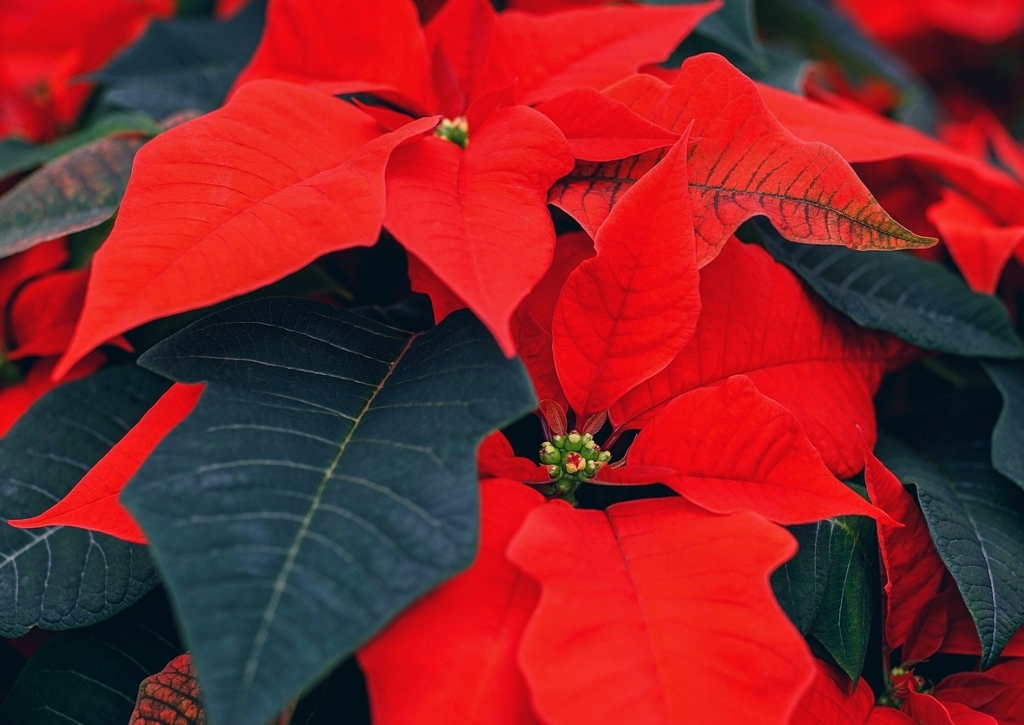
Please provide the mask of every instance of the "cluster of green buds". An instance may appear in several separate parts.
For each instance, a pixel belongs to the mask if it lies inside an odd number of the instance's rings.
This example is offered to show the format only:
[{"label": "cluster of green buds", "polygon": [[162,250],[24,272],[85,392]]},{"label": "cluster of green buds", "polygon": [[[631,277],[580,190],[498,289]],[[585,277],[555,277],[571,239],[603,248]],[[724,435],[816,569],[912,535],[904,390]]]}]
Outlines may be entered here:
[{"label": "cluster of green buds", "polygon": [[892,668],[890,672],[890,681],[888,690],[878,700],[879,705],[899,708],[911,691],[918,692],[927,692],[925,679],[914,674],[914,670],[902,666]]},{"label": "cluster of green buds", "polygon": [[468,135],[468,122],[466,116],[460,116],[453,119],[442,119],[434,129],[434,136],[446,140],[453,142],[462,148],[466,148],[469,142]]},{"label": "cluster of green buds", "polygon": [[611,455],[610,451],[604,451],[595,443],[592,434],[582,434],[574,430],[566,435],[554,435],[551,441],[545,441],[541,446],[539,457],[542,464],[546,465],[555,492],[562,495],[568,500],[572,501],[572,495],[580,484],[588,481],[596,475],[600,468],[610,461]]}]

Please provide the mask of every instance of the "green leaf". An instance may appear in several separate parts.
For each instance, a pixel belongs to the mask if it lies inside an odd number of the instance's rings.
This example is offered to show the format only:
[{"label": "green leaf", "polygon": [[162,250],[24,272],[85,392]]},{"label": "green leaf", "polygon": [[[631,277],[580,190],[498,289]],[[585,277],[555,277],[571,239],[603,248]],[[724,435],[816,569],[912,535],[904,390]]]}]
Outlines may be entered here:
[{"label": "green leaf", "polygon": [[176,603],[212,720],[219,725],[263,723],[423,593],[470,564],[477,544],[478,499],[475,450],[481,438],[536,406],[529,382],[519,362],[505,359],[485,329],[467,311],[456,313],[425,333],[408,332],[347,311],[304,300],[272,299],[241,304],[207,317],[154,347],[140,359],[143,365],[181,382],[207,382],[195,411],[161,443],[121,496],[146,532]]},{"label": "green leaf", "polygon": [[986,416],[969,410],[954,417],[937,412],[929,417],[927,436],[922,430],[913,445],[887,436],[880,437],[875,454],[905,484],[913,484],[937,551],[953,577],[972,617],[980,638],[983,668],[991,667],[1010,638],[1024,623],[1024,580],[1020,572],[1020,562],[1024,560],[1024,491],[994,470],[991,463],[988,428],[979,424]]},{"label": "green leaf", "polygon": [[179,111],[193,110],[205,113],[220,107],[236,77],[254,52],[263,28],[265,2],[254,0],[229,21],[189,18],[152,23],[142,38],[101,70],[90,75],[91,79],[106,86],[101,100],[107,105],[141,111],[161,120]]},{"label": "green leaf", "polygon": [[759,230],[765,246],[775,259],[787,265],[831,305],[865,327],[887,331],[919,347],[971,357],[1024,358],[1024,346],[1000,302],[991,296],[971,291],[959,277],[941,266],[901,252],[854,251],[842,247],[795,244],[782,239],[769,225],[758,220],[754,225]]},{"label": "green leaf", "polygon": [[[60,500],[99,459],[135,424],[168,387],[162,378],[133,367],[111,369],[56,388],[38,401],[0,441],[0,515],[6,519],[36,516]],[[67,527],[16,529],[0,523],[0,636],[19,637],[35,625],[50,630],[70,629],[100,622],[133,603],[157,584],[156,573],[144,547],[82,529]]]},{"label": "green leaf", "polygon": [[[668,65],[677,67],[685,58],[705,52],[716,52],[734,61],[751,63],[757,68],[765,65],[764,51],[756,32],[753,0],[725,0],[724,6],[703,20],[691,35],[685,39],[678,50],[669,61]],[[641,0],[646,5],[673,5],[697,3],[704,0]]]},{"label": "green leaf", "polygon": [[1019,363],[983,361],[982,366],[998,389],[1003,399],[1003,407],[994,427],[992,437],[992,462],[995,469],[1024,489],[1024,417],[1024,367]]},{"label": "green leaf", "polygon": [[112,216],[118,208],[128,180],[134,155],[146,140],[140,136],[124,136],[99,139],[79,147],[35,171],[0,198],[0,257],[10,256],[45,241],[98,225]]},{"label": "green leaf", "polygon": [[181,652],[166,603],[148,596],[144,602],[111,620],[96,626],[61,634],[40,647],[28,662],[0,707],[0,725],[106,725],[127,723],[132,714],[139,685],[142,679],[162,669],[168,661]]},{"label": "green leaf", "polygon": [[797,540],[799,549],[795,557],[773,573],[771,582],[780,604],[803,635],[816,638],[854,682],[858,681],[864,664],[870,635],[872,614],[876,606],[878,570],[875,531],[870,519],[854,516],[845,516],[806,525],[787,527]]},{"label": "green leaf", "polygon": [[160,132],[160,128],[148,115],[132,112],[119,112],[106,115],[85,128],[46,145],[36,145],[17,139],[8,139],[0,140],[0,179],[56,159],[66,153],[87,143],[121,133],[137,133],[153,136]]}]

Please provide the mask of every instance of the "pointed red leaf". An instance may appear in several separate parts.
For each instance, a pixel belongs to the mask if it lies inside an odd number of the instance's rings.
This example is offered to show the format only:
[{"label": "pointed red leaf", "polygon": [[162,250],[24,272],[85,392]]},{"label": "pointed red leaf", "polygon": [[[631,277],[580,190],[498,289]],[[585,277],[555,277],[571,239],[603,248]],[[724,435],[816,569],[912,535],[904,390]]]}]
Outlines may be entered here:
[{"label": "pointed red leaf", "polygon": [[862,439],[873,445],[876,433],[873,396],[884,373],[904,363],[908,348],[894,337],[856,328],[809,294],[796,276],[760,248],[733,240],[726,244],[720,256],[701,272],[700,292],[702,309],[694,337],[665,370],[626,394],[610,413],[616,428],[639,426],[676,395],[740,374],[748,376],[762,393],[783,405],[795,415],[831,470],[839,477],[851,476],[863,467]]},{"label": "pointed red leaf", "polygon": [[564,134],[575,158],[596,161],[618,159],[673,145],[680,135],[650,122],[624,104],[593,89],[584,88],[570,91],[537,105],[536,109],[552,120]]},{"label": "pointed red leaf", "polygon": [[691,223],[686,160],[687,136],[685,132],[662,161],[624,194],[596,234],[597,255],[579,265],[567,278],[554,312],[552,327],[555,366],[566,395],[578,416],[605,410],[628,390],[663,369],[685,345],[695,329],[700,309],[697,265]]},{"label": "pointed red leaf", "polygon": [[815,659],[815,678],[811,687],[800,701],[789,725],[820,725],[825,722],[831,725],[865,725],[874,706],[875,698],[868,684],[862,679],[854,687],[847,675],[819,659]]},{"label": "pointed red leaf", "polygon": [[990,294],[994,293],[1003,269],[1011,256],[1024,242],[1024,224],[1003,226],[994,221],[980,208],[969,199],[945,187],[942,191],[942,199],[928,208],[927,217],[939,231],[941,238],[970,287],[974,290]]},{"label": "pointed red leaf", "polygon": [[917,692],[912,689],[908,694],[901,707],[901,711],[916,722],[925,725],[1000,725],[996,719],[983,713],[978,712],[958,702],[944,702],[929,694]]},{"label": "pointed red leaf", "polygon": [[[5,310],[14,295],[23,284],[34,278],[63,266],[67,260],[66,242],[64,238],[42,243],[13,256],[0,260],[0,309]],[[6,347],[8,339],[7,322],[8,314],[1,314],[0,319],[0,347]]]},{"label": "pointed red leaf", "polygon": [[653,7],[636,5],[573,9],[541,16],[512,11],[501,14],[489,50],[486,65],[474,94],[515,83],[516,102],[533,104],[580,87],[600,89],[636,71],[643,65],[663,61],[701,21],[721,6],[718,0],[675,7]]},{"label": "pointed red leaf", "polygon": [[198,684],[192,664],[191,655],[186,653],[175,658],[159,673],[146,678],[139,687],[135,708],[128,725],[203,725],[206,721],[200,698]]},{"label": "pointed red leaf", "polygon": [[14,528],[35,528],[45,526],[74,526],[101,532],[135,543],[146,543],[145,535],[125,508],[120,505],[118,497],[122,489],[164,437],[193,410],[203,390],[204,384],[187,385],[176,383],[168,390],[124,437],[87,473],[63,499],[46,511],[34,517],[8,521]]},{"label": "pointed red leaf", "polygon": [[[57,271],[31,281],[24,286],[15,298],[10,308],[11,335],[17,346],[6,356],[12,360],[33,356],[49,357],[62,355],[70,341],[85,298],[88,275],[87,269]],[[121,336],[109,342],[124,350],[131,351],[131,345]]]},{"label": "pointed red leaf", "polygon": [[470,128],[468,148],[434,137],[423,138],[394,151],[387,169],[387,214],[385,223],[389,231],[481,319],[508,355],[514,350],[509,320],[518,304],[543,275],[551,262],[554,245],[554,232],[546,205],[547,191],[553,181],[571,170],[573,162],[563,136],[551,122],[534,110],[520,106],[495,111],[480,128]]},{"label": "pointed red leaf", "polygon": [[434,84],[442,103],[443,112],[449,117],[463,115],[477,85],[477,79],[483,69],[486,56],[498,15],[488,0],[448,0],[432,19],[425,30],[427,42],[433,53],[433,70]]},{"label": "pointed red leaf", "polygon": [[374,722],[409,723],[449,722],[524,725],[537,722],[530,705],[530,697],[516,661],[516,651],[522,632],[538,600],[538,585],[505,558],[505,548],[529,511],[544,503],[542,495],[512,480],[491,479],[481,483],[481,519],[480,552],[469,570],[439,587],[404,612],[358,652],[359,663],[366,677]]},{"label": "pointed red leaf", "polygon": [[960,702],[974,709],[996,718],[1002,725],[1024,725],[1024,660],[1016,658],[1003,661],[983,673],[959,673],[946,677],[935,686],[935,695],[947,702]]},{"label": "pointed red leaf", "polygon": [[768,584],[768,574],[796,551],[792,538],[783,530],[748,512],[727,517],[706,513],[676,498],[637,501],[614,505],[606,511],[577,510],[557,500],[531,512],[509,546],[508,557],[541,584],[541,600],[523,635],[519,658],[537,712],[544,721],[563,723],[785,723],[812,678],[812,661],[805,643],[779,608]]},{"label": "pointed red leaf", "polygon": [[626,459],[631,464],[670,466],[677,474],[663,481],[689,500],[719,514],[749,509],[775,522],[785,524],[806,523],[845,514],[857,514],[890,521],[885,513],[869,504],[832,475],[805,434],[798,420],[785,408],[760,393],[748,377],[736,375],[719,384],[684,393],[668,404],[637,436]]},{"label": "pointed red leaf", "polygon": [[[0,388],[0,436],[3,436],[32,405],[39,398],[58,384],[53,378],[53,371],[57,363],[57,358],[46,358],[36,362],[21,381]],[[93,352],[78,362],[64,377],[65,381],[76,380],[97,371],[106,362],[106,358],[101,352]]]},{"label": "pointed red leaf", "polygon": [[891,650],[904,644],[912,624],[925,604],[937,595],[942,584],[945,567],[934,546],[924,518],[914,498],[891,472],[872,453],[866,452],[865,480],[871,501],[903,526],[899,528],[880,523],[877,527],[880,554],[885,575],[883,624],[885,641]]},{"label": "pointed red leaf", "polygon": [[[859,249],[884,249],[929,246],[936,240],[916,236],[895,222],[878,204],[840,155],[823,144],[802,142],[779,123],[766,108],[753,82],[718,55],[705,54],[687,59],[673,86],[667,88],[660,102],[652,103],[653,81],[643,81],[645,93],[640,95],[637,84],[623,84],[610,92],[625,103],[637,100],[636,110],[646,107],[650,121],[679,132],[692,121],[693,148],[687,157],[699,265],[708,263],[743,220],[764,214],[783,235],[794,241],[821,244],[840,244]],[[629,163],[581,165],[554,193],[553,201],[587,225],[599,223],[625,187],[637,181],[658,156],[647,154]]]},{"label": "pointed red leaf", "polygon": [[253,58],[235,81],[235,90],[252,79],[275,78],[303,84],[316,84],[334,93],[372,91],[396,94],[414,105],[412,111],[430,113],[436,105],[432,90],[429,59],[415,5],[409,0],[377,0],[373,3],[341,2],[334,0],[275,0],[269,4],[264,32]]},{"label": "pointed red leaf", "polygon": [[248,84],[222,109],[175,128],[155,138],[140,151],[113,231],[94,257],[85,306],[72,343],[58,370],[58,374],[96,345],[144,322],[228,299],[273,282],[305,266],[326,252],[376,243],[384,216],[384,169],[391,151],[403,141],[431,130],[437,119],[421,119],[382,137],[377,122],[354,107],[317,91],[277,81],[261,81]]}]

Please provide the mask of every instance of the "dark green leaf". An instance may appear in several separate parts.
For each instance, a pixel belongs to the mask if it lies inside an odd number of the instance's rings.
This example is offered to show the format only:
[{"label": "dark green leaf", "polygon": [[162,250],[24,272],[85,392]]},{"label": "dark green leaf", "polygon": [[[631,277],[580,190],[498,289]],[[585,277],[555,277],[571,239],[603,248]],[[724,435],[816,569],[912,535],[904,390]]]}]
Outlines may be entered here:
[{"label": "dark green leaf", "polygon": [[946,415],[935,411],[913,445],[885,436],[881,436],[875,452],[885,465],[905,484],[913,484],[938,553],[952,575],[973,619],[981,641],[983,669],[991,666],[1009,639],[1024,623],[1024,579],[1019,564],[1024,560],[1024,491],[994,470],[991,461],[988,429],[979,423],[986,415]]},{"label": "dark green leaf", "polygon": [[42,646],[29,661],[0,707],[0,725],[106,725],[127,723],[132,714],[140,681],[165,667],[169,660],[181,653],[169,611],[146,598],[140,605],[103,624],[59,635]]},{"label": "dark green leaf", "polygon": [[1000,302],[991,296],[971,291],[961,279],[941,266],[901,252],[855,251],[842,247],[795,244],[782,239],[769,225],[758,220],[755,224],[769,252],[779,261],[787,265],[831,305],[865,327],[887,331],[919,347],[973,357],[1024,358],[1024,347]]},{"label": "dark green leaf", "polygon": [[1024,489],[1024,367],[1019,363],[986,361],[981,364],[998,389],[1003,399],[1003,407],[994,428],[992,438],[992,461],[995,469]]},{"label": "dark green leaf", "polygon": [[152,23],[139,41],[90,78],[106,86],[102,99],[105,104],[144,112],[159,120],[184,109],[207,113],[220,106],[237,75],[248,61],[256,47],[263,28],[264,2],[255,0],[229,21],[191,18]]},{"label": "dark green leaf", "polygon": [[160,132],[159,126],[147,115],[133,112],[120,112],[105,115],[89,126],[49,144],[37,145],[14,139],[0,140],[0,179],[20,171],[24,171],[56,159],[66,153],[87,143],[122,133],[138,133],[153,136]]},{"label": "dark green leaf", "polygon": [[[703,20],[693,33],[684,42],[669,64],[678,66],[684,58],[706,52],[717,52],[733,60],[740,60],[752,63],[756,66],[764,65],[763,49],[755,31],[754,5],[753,0],[725,0],[723,7]],[[642,0],[647,5],[674,5],[700,2],[704,0]]]},{"label": "dark green leaf", "polygon": [[[41,513],[62,498],[99,459],[136,423],[168,386],[160,377],[132,367],[111,369],[59,387],[40,399],[0,441],[0,515],[5,519],[30,517]],[[157,584],[157,578],[145,548],[80,528],[52,527],[24,530],[2,523],[0,531],[0,636],[20,637],[33,626],[54,630],[77,628],[102,621],[131,604]]]},{"label": "dark green leaf", "polygon": [[862,517],[846,516],[806,525],[789,527],[800,545],[796,556],[773,573],[771,582],[780,604],[802,633],[819,641],[853,682],[857,682],[863,668],[870,634],[872,614],[876,605],[878,572],[875,532],[871,520]]},{"label": "dark green leaf", "polygon": [[343,310],[303,300],[275,299],[244,303],[209,316],[154,347],[141,359],[145,366],[182,382],[206,381],[207,387],[194,412],[164,440],[125,489],[122,499],[144,528],[177,605],[212,720],[219,725],[263,723],[421,594],[470,564],[476,548],[478,507],[475,451],[481,437],[535,407],[531,386],[519,362],[505,359],[483,327],[466,312],[456,313],[425,333],[407,332]]},{"label": "dark green leaf", "polygon": [[100,224],[115,213],[125,190],[135,153],[146,140],[140,136],[124,136],[97,140],[79,147],[35,171],[0,198],[0,257],[5,257],[27,249],[39,243]]}]

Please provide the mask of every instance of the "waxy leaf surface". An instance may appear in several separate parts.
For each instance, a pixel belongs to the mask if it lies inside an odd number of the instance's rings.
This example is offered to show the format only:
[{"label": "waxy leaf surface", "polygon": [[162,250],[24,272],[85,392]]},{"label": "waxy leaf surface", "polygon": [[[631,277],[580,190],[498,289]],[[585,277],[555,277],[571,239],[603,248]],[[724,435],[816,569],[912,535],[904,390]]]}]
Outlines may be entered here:
[{"label": "waxy leaf surface", "polygon": [[994,427],[992,437],[992,462],[996,470],[1016,483],[1024,490],[1024,442],[1020,433],[1024,428],[1024,369],[1020,363],[986,361],[981,364],[1000,392],[1003,399],[1003,407]]},{"label": "waxy leaf surface", "polygon": [[[166,389],[166,381],[143,370],[130,367],[109,370],[72,383],[66,383],[39,400],[0,441],[0,486],[4,493],[3,518],[31,517],[55,504],[114,445]],[[6,564],[0,568],[0,631],[7,637],[21,636],[34,625],[49,629],[68,629],[98,622],[127,607],[157,584],[157,576],[145,548],[106,535],[80,529],[55,526],[37,530],[19,530],[4,524],[0,530],[0,551]]]},{"label": "waxy leaf surface", "polygon": [[9,256],[42,242],[95,226],[111,217],[117,210],[128,181],[134,155],[145,141],[140,135],[100,139],[75,149],[32,173],[0,198],[0,257]]},{"label": "waxy leaf surface", "polygon": [[1024,355],[1024,347],[1001,303],[989,295],[972,292],[956,275],[940,265],[908,255],[877,252],[860,252],[839,248],[822,248],[788,243],[763,225],[759,225],[766,247],[774,258],[788,266],[829,303],[864,327],[885,330],[919,347],[972,357],[1020,358]]},{"label": "waxy leaf surface", "polygon": [[842,668],[852,682],[858,682],[867,654],[873,613],[877,596],[877,553],[874,530],[870,520],[862,517],[847,516],[789,528],[799,545],[797,555],[777,570],[771,577],[773,589],[782,607],[804,635],[815,638]]},{"label": "waxy leaf surface", "polygon": [[[804,642],[774,601],[767,575],[796,550],[789,534],[750,512],[722,517],[696,508],[679,498],[638,501],[615,505],[605,511],[576,510],[559,500],[532,511],[508,548],[509,559],[539,581],[541,600],[523,635],[519,658],[539,716],[549,722],[640,722],[649,723],[710,722],[776,723],[787,720],[811,676],[811,659]],[[743,692],[743,697],[707,697],[712,693]],[[709,666],[707,653],[714,653],[714,666]]]},{"label": "waxy leaf surface", "polygon": [[[1024,559],[1024,491],[992,469],[987,439],[956,428],[951,432],[936,421],[934,431],[943,431],[923,447],[912,447],[893,439],[880,439],[875,453],[901,481],[916,487],[920,504],[939,555],[952,575],[973,619],[981,641],[982,668],[991,666],[1010,638],[1024,623],[1024,585],[1019,572],[1019,562]],[[972,427],[964,421],[962,428]]]},{"label": "waxy leaf surface", "polygon": [[514,351],[509,321],[515,308],[546,271],[553,255],[555,235],[546,203],[547,188],[573,167],[566,141],[554,124],[534,110],[520,106],[498,110],[474,133],[466,150],[448,141],[429,136],[394,151],[387,169],[387,208],[385,225],[401,244],[445,284],[486,324],[508,355]]},{"label": "waxy leaf surface", "polygon": [[147,321],[223,301],[283,278],[328,252],[377,242],[384,213],[384,168],[391,150],[402,141],[431,130],[433,119],[422,119],[383,137],[376,122],[352,106],[315,91],[277,81],[261,81],[239,91],[223,109],[167,131],[147,145],[138,158],[125,200],[109,238],[94,257],[86,302],[76,334],[60,366],[60,371],[103,341]]},{"label": "waxy leaf surface", "polygon": [[721,255],[701,272],[701,314],[692,340],[664,370],[626,394],[611,410],[612,422],[619,427],[639,427],[672,398],[687,391],[714,384],[738,373],[750,378],[760,392],[784,406],[796,416],[831,470],[840,477],[854,474],[863,468],[862,435],[870,442],[874,440],[875,416],[872,397],[884,373],[899,364],[907,350],[896,338],[855,328],[816,300],[785,267],[773,261],[763,249],[734,240],[724,246]]},{"label": "waxy leaf surface", "polygon": [[163,440],[125,489],[122,500],[146,533],[180,613],[211,719],[222,725],[263,722],[427,590],[469,565],[476,549],[478,516],[475,448],[481,438],[536,406],[520,364],[505,359],[482,326],[463,311],[424,333],[411,333],[350,312],[302,300],[277,299],[241,304],[207,317],[146,352],[141,363],[181,382],[207,384],[195,411]]},{"label": "waxy leaf surface", "polygon": [[701,507],[721,514],[750,509],[780,524],[806,523],[843,514],[886,517],[834,477],[792,413],[757,390],[749,378],[738,374],[719,384],[693,390],[678,396],[643,428],[631,446],[627,460],[631,464],[670,467],[676,474],[661,481]]},{"label": "waxy leaf surface", "polygon": [[555,366],[563,389],[573,409],[580,415],[604,411],[630,389],[665,368],[691,338],[700,312],[699,279],[693,234],[686,234],[692,220],[687,184],[685,153],[688,141],[685,133],[660,163],[625,193],[602,225],[595,240],[596,256],[584,261],[569,274],[556,305],[551,325]]},{"label": "waxy leaf surface", "polygon": [[[787,239],[814,244],[841,244],[861,250],[929,246],[935,242],[905,230],[885,213],[840,155],[825,145],[801,142],[778,123],[764,105],[754,84],[719,55],[705,54],[687,60],[672,87],[649,76],[636,76],[606,91],[653,122],[680,133],[692,121],[690,133],[695,142],[687,159],[699,265],[708,263],[743,220],[764,214]],[[634,183],[656,162],[660,152],[651,153],[618,162],[577,165],[575,171],[552,189],[552,202],[569,212],[592,234],[625,188]]]},{"label": "waxy leaf surface", "polygon": [[530,696],[517,663],[517,649],[525,624],[535,608],[539,592],[535,582],[505,558],[506,547],[529,511],[544,503],[543,496],[521,483],[506,479],[489,479],[481,483],[481,519],[480,550],[472,567],[411,606],[358,652],[360,666],[366,676],[374,718],[381,722],[429,722],[441,713],[452,721],[520,725],[538,722],[529,705]]}]

